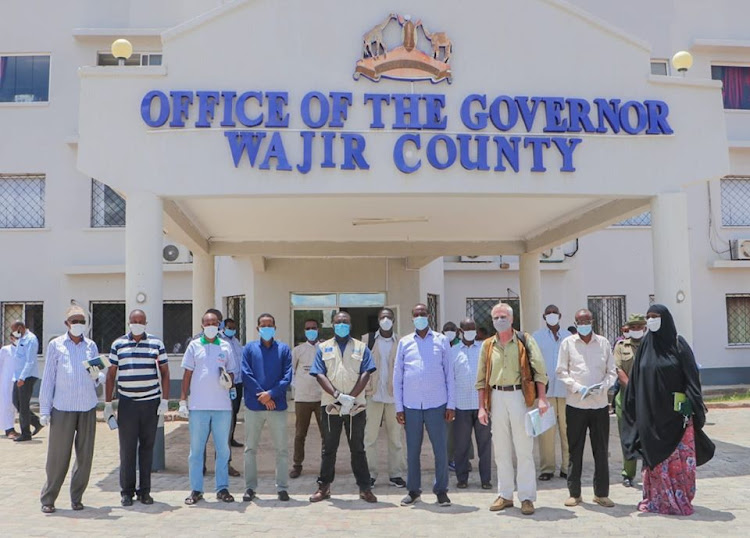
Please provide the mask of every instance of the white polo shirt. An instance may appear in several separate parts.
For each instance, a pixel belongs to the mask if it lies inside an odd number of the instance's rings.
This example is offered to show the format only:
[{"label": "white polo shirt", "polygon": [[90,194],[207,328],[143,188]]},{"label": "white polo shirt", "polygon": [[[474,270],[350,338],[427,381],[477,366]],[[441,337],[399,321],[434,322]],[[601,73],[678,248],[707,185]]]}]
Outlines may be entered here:
[{"label": "white polo shirt", "polygon": [[220,371],[222,366],[230,373],[237,371],[236,360],[229,343],[221,338],[217,339],[215,343],[210,343],[202,336],[191,341],[186,350],[181,366],[185,369],[193,372],[190,385],[189,403],[188,410],[232,411],[232,406],[229,391],[220,385]]}]

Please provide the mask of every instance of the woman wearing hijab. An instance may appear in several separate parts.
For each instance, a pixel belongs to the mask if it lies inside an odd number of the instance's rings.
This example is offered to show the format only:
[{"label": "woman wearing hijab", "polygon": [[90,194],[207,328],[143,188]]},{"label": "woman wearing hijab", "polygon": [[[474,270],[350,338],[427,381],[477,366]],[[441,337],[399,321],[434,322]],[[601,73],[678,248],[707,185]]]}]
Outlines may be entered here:
[{"label": "woman wearing hijab", "polygon": [[629,458],[643,458],[643,499],[638,506],[639,511],[675,515],[689,515],[693,513],[692,501],[696,491],[696,431],[704,428],[705,412],[697,366],[693,353],[684,338],[678,336],[672,315],[665,306],[657,304],[649,308],[646,317],[649,331],[645,336],[637,352],[629,383],[626,388],[623,407],[623,445]]}]

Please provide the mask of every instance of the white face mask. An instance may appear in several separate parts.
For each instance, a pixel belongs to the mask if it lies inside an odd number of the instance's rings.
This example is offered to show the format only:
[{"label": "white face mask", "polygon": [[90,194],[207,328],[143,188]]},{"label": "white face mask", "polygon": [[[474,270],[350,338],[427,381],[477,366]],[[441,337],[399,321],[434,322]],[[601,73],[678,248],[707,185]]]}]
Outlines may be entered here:
[{"label": "white face mask", "polygon": [[456,335],[456,331],[446,331],[445,330],[444,335],[449,341],[453,341],[455,339]]},{"label": "white face mask", "polygon": [[477,331],[475,330],[465,330],[463,333],[464,340],[469,342],[473,342],[476,338],[476,335]]},{"label": "white face mask", "polygon": [[17,339],[22,337],[22,335],[20,331],[15,331],[11,334]]},{"label": "white face mask", "polygon": [[219,330],[219,326],[207,326],[203,328],[203,331],[204,335],[207,339],[211,340],[215,339],[218,334]]},{"label": "white face mask", "polygon": [[649,331],[654,332],[658,332],[661,326],[661,318],[648,318],[646,322],[647,327]]},{"label": "white face mask", "polygon": [[493,321],[493,325],[497,332],[500,333],[504,332],[508,330],[512,327],[512,320],[508,318],[499,318]]},{"label": "white face mask", "polygon": [[551,313],[546,315],[545,314],[544,318],[547,324],[552,327],[557,326],[560,320],[560,315],[556,313]]},{"label": "white face mask", "polygon": [[145,333],[146,327],[144,324],[140,324],[132,323],[129,326],[131,334],[135,336],[139,336]]},{"label": "white face mask", "polygon": [[86,324],[71,324],[70,327],[69,331],[72,336],[76,337],[80,337],[85,333],[86,329]]},{"label": "white face mask", "polygon": [[631,330],[629,333],[629,337],[637,340],[642,338],[644,334],[645,330]]},{"label": "white face mask", "polygon": [[380,318],[379,324],[380,328],[385,331],[387,331],[391,330],[393,326],[393,322],[394,321],[389,318],[385,317],[381,319]]}]

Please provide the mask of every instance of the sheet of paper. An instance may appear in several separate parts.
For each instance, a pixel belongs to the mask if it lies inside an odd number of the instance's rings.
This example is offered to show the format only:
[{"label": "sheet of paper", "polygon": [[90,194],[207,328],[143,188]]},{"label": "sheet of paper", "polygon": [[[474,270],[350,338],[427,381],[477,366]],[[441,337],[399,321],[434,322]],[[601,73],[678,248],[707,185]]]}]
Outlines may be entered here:
[{"label": "sheet of paper", "polygon": [[533,409],[526,414],[525,419],[525,426],[527,435],[531,437],[536,437],[556,424],[556,419],[555,414],[552,409],[548,409],[548,411],[543,414],[540,413],[538,409]]}]

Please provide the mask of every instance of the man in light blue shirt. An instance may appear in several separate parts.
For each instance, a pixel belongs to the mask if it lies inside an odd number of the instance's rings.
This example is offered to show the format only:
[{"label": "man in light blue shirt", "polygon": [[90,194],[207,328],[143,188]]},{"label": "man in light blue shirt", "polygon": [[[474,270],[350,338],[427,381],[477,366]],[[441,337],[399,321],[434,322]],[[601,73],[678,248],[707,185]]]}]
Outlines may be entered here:
[{"label": "man in light blue shirt", "polygon": [[567,478],[567,473],[569,458],[566,421],[566,386],[557,378],[556,371],[560,345],[563,340],[572,334],[567,330],[560,327],[561,314],[557,306],[552,304],[546,307],[543,316],[545,326],[536,331],[533,336],[543,355],[549,379],[547,391],[547,395],[551,410],[556,416],[556,426],[549,429],[539,437],[540,457],[540,481],[549,481],[555,474],[555,431],[559,435],[561,447],[561,457],[560,478]]},{"label": "man in light blue shirt", "polygon": [[420,303],[413,308],[412,315],[415,331],[403,337],[399,342],[394,367],[393,379],[395,404],[398,422],[406,427],[408,473],[407,480],[408,495],[401,501],[402,506],[414,505],[421,497],[421,474],[420,457],[425,426],[433,448],[436,470],[436,476],[433,491],[436,495],[440,506],[450,506],[448,495],[448,471],[446,423],[455,419],[454,386],[450,346],[445,336],[429,328],[427,306]]},{"label": "man in light blue shirt", "polygon": [[[42,427],[39,421],[39,417],[30,410],[30,402],[34,386],[39,377],[37,361],[39,346],[37,337],[28,329],[23,321],[17,319],[11,326],[12,335],[18,340],[14,358],[14,373],[13,380],[14,384],[13,403],[19,413],[19,419],[21,435],[15,438],[14,441],[21,442],[30,440]],[[34,425],[34,432],[32,434],[30,426]]]}]

